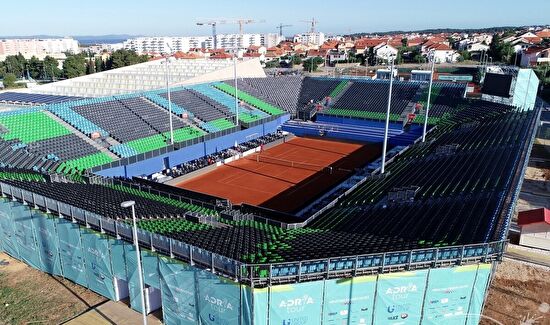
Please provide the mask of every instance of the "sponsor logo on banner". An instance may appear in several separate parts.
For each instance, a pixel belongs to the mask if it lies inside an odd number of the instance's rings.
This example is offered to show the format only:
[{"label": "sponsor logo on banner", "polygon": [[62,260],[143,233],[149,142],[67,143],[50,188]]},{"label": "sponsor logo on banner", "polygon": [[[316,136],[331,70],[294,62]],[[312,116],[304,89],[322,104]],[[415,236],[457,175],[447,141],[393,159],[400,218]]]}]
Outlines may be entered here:
[{"label": "sponsor logo on banner", "polygon": [[232,305],[227,299],[223,299],[223,300],[212,296],[206,295],[205,298],[206,301],[211,304],[213,309],[221,313],[225,312],[228,310],[233,310],[233,306]]},{"label": "sponsor logo on banner", "polygon": [[306,294],[302,297],[300,297],[293,299],[282,300],[279,304],[279,308],[285,308],[288,313],[294,313],[303,311],[307,305],[314,304],[314,299],[310,296]]},{"label": "sponsor logo on banner", "polygon": [[392,300],[406,299],[410,293],[415,293],[418,291],[417,286],[413,283],[409,283],[408,285],[404,286],[389,287],[384,294],[392,296]]},{"label": "sponsor logo on banner", "polygon": [[306,325],[308,322],[308,317],[299,317],[295,318],[292,318],[286,319],[282,321],[282,325]]}]

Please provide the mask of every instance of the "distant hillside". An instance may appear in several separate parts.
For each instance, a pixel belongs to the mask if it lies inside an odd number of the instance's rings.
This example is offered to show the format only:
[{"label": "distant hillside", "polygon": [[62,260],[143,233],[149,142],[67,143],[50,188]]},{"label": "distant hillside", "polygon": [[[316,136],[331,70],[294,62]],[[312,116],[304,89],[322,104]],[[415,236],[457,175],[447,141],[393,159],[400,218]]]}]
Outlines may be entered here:
[{"label": "distant hillside", "polygon": [[427,34],[450,33],[495,33],[513,30],[523,30],[529,27],[525,26],[502,26],[498,27],[476,28],[460,29],[462,28],[437,28],[420,30],[410,31],[405,31],[401,30],[391,31],[378,32],[366,33],[357,33],[346,35],[347,36],[358,37],[368,35],[380,35],[403,34],[415,33],[422,34]]}]

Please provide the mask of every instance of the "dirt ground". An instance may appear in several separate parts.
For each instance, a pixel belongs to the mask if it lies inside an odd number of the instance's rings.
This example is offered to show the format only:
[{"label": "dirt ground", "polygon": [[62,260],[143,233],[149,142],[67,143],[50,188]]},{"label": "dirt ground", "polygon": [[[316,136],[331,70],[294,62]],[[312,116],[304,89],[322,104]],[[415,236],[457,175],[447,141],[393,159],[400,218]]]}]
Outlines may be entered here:
[{"label": "dirt ground", "polygon": [[3,253],[0,253],[0,325],[25,324],[59,324],[87,310],[92,306],[103,303],[106,299],[85,288],[63,279],[51,276],[27,266]]},{"label": "dirt ground", "polygon": [[550,268],[538,267],[507,259],[499,265],[489,291],[489,295],[485,307],[481,324],[488,325],[500,324],[543,325],[550,324]]}]

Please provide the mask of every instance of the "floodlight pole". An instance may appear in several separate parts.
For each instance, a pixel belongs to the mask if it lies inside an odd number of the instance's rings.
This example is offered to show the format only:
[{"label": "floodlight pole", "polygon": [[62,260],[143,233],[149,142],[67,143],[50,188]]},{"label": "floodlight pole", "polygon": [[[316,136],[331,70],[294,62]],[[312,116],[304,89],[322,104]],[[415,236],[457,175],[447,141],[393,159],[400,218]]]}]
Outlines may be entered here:
[{"label": "floodlight pole", "polygon": [[382,157],[381,174],[384,174],[385,170],[386,156],[388,135],[389,123],[390,114],[391,102],[393,83],[393,79],[394,61],[393,56],[391,59],[390,78],[389,91],[387,107],[385,124],[383,144]]},{"label": "floodlight pole", "polygon": [[147,325],[147,314],[145,302],[143,274],[141,262],[141,258],[139,244],[137,234],[137,226],[135,208],[135,201],[126,201],[121,203],[121,207],[126,208],[130,207],[132,212],[133,228],[133,239],[136,252],[137,267],[139,280],[140,292],[140,296],[142,311],[143,325]]},{"label": "floodlight pole", "polygon": [[425,117],[423,129],[422,142],[425,142],[427,130],[428,118],[429,110],[431,102],[431,95],[433,80],[434,69],[435,63],[435,54],[434,56],[432,52],[432,60],[430,78],[429,86],[428,95],[425,113]]},{"label": "floodlight pole", "polygon": [[239,126],[239,108],[238,91],[237,65],[237,53],[235,53],[234,60],[234,74],[235,94],[235,111],[236,121],[235,123],[238,129]]},{"label": "floodlight pole", "polygon": [[[169,115],[170,137],[170,144],[173,145],[174,143],[173,121],[172,115],[171,94],[169,72],[169,60],[170,54],[167,54],[166,58],[165,56],[166,62],[166,81],[167,95],[168,105]],[[166,44],[170,50],[171,53],[173,51],[172,50],[169,44]]]}]

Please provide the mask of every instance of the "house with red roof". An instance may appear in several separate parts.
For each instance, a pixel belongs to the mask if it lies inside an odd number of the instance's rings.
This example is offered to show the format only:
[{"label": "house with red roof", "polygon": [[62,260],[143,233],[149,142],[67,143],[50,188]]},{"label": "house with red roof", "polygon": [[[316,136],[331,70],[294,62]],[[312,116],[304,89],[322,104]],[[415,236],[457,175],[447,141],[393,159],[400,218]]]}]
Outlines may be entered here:
[{"label": "house with red roof", "polygon": [[526,49],[522,51],[521,58],[521,67],[531,67],[536,66],[542,64],[550,64],[550,48],[547,48],[539,46],[534,46]]},{"label": "house with red roof", "polygon": [[542,38],[550,38],[550,29],[544,29],[535,33],[536,36]]},{"label": "house with red roof", "polygon": [[454,50],[446,43],[440,43],[431,41],[433,40],[429,40],[421,45],[422,54],[426,56],[433,55],[434,59],[436,63],[452,63],[457,61],[460,55]]},{"label": "house with red roof", "polygon": [[546,208],[541,208],[533,210],[520,212],[518,216],[518,224],[521,228],[520,245],[538,248],[548,250],[550,250],[550,210]]}]

